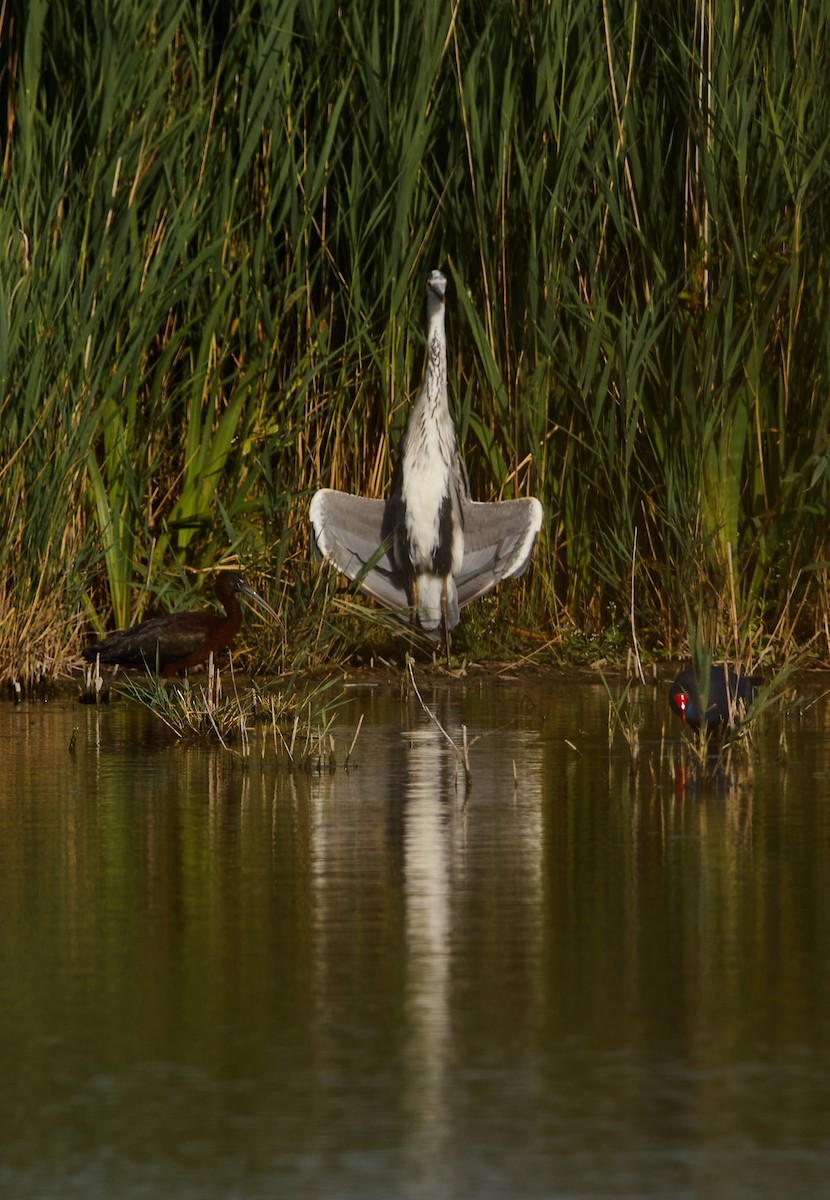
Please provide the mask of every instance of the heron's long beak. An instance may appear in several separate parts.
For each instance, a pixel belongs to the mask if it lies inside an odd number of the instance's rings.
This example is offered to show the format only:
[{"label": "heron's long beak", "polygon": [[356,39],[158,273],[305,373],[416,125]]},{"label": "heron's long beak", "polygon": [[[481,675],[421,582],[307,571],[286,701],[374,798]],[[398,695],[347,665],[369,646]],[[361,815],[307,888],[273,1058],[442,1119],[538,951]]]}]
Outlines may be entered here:
[{"label": "heron's long beak", "polygon": [[238,591],[244,595],[250,600],[258,605],[276,621],[280,625],[282,625],[280,618],[267,601],[262,597],[253,589],[244,582],[239,582]]}]

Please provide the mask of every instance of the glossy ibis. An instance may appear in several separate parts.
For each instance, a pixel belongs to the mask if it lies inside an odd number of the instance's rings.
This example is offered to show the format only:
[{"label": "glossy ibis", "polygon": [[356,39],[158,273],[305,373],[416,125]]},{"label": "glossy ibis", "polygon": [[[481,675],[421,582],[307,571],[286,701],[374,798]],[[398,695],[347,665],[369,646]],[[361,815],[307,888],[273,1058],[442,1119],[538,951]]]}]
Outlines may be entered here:
[{"label": "glossy ibis", "polygon": [[227,614],[223,617],[213,612],[193,611],[151,618],[127,629],[113,632],[99,643],[85,647],[81,652],[86,661],[121,665],[127,667],[143,667],[158,671],[162,677],[168,678],[207,660],[211,652],[215,653],[231,645],[241,625],[242,610],[237,596],[243,595],[258,604],[278,621],[277,615],[268,603],[245,583],[241,575],[233,571],[217,573],[215,594]]},{"label": "glossy ibis", "polygon": [[427,359],[423,386],[411,410],[387,500],[375,500],[329,489],[318,490],[311,501],[310,518],[317,551],[381,604],[392,609],[409,611],[429,635],[439,639],[443,631],[449,655],[449,632],[460,621],[460,608],[492,590],[501,580],[520,575],[528,564],[542,522],[543,508],[536,498],[484,503],[473,502],[448,405],[445,318],[446,277],[434,270],[427,279]]},{"label": "glossy ibis", "polygon": [[669,703],[673,710],[686,724],[695,729],[705,724],[708,729],[738,719],[754,698],[763,680],[758,676],[739,676],[724,664],[712,665],[708,673],[708,694],[704,697],[700,695],[694,668],[689,667],[682,670],[669,688]]}]

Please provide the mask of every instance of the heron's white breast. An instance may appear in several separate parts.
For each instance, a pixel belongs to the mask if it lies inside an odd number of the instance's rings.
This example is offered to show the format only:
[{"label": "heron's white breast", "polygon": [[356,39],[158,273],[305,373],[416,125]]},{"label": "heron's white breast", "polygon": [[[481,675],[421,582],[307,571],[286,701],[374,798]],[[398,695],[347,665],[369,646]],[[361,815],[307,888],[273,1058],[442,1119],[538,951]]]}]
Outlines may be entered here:
[{"label": "heron's white breast", "polygon": [[[450,438],[442,437],[438,423],[419,428],[420,436],[411,439],[405,449],[403,461],[403,497],[405,504],[405,523],[412,559],[412,565],[416,570],[428,567],[433,553],[439,542],[441,512],[446,498],[453,495],[454,487],[450,466],[455,456],[454,435],[450,424]],[[452,571],[460,570],[463,554],[463,532],[456,519],[453,505],[452,552]]]}]

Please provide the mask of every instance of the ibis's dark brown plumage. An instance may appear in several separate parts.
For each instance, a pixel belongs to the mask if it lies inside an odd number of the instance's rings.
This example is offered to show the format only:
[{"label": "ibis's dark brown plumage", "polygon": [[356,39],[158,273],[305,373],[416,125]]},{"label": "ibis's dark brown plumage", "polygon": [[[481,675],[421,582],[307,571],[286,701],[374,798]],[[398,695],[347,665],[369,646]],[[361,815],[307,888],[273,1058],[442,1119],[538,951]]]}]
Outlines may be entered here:
[{"label": "ibis's dark brown plumage", "polygon": [[156,670],[166,679],[206,661],[211,652],[216,653],[231,645],[241,625],[242,610],[237,596],[244,595],[264,608],[275,619],[279,618],[267,602],[245,583],[238,572],[220,572],[216,579],[215,594],[227,613],[224,617],[209,611],[194,611],[155,617],[127,629],[113,632],[101,642],[84,648],[82,654],[86,661]]}]

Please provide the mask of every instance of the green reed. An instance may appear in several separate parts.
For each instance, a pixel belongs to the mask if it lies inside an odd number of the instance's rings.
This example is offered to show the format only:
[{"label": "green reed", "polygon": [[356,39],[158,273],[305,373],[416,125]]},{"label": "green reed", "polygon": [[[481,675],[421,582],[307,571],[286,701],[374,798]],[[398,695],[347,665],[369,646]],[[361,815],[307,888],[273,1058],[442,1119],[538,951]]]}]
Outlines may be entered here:
[{"label": "green reed", "polygon": [[436,265],[450,272],[450,393],[476,496],[540,495],[548,517],[532,571],[470,625],[476,652],[502,646],[508,623],[561,654],[564,630],[614,630],[627,625],[633,548],[638,632],[654,650],[685,647],[687,601],[704,615],[715,647],[732,636],[727,581],[749,640],[773,637],[791,650],[826,628],[830,341],[826,205],[830,2],[732,10],[670,5],[500,2],[421,6],[280,2],[215,6],[92,0],[84,7],[32,0],[1,29],[4,130],[0,211],[0,661],[10,669],[39,656],[57,665],[77,646],[81,624],[126,623],[184,571],[235,556],[267,573],[293,639],[324,657],[334,642],[320,638],[320,587],[307,555],[307,497],[321,482],[382,495],[423,360],[423,278]]}]

